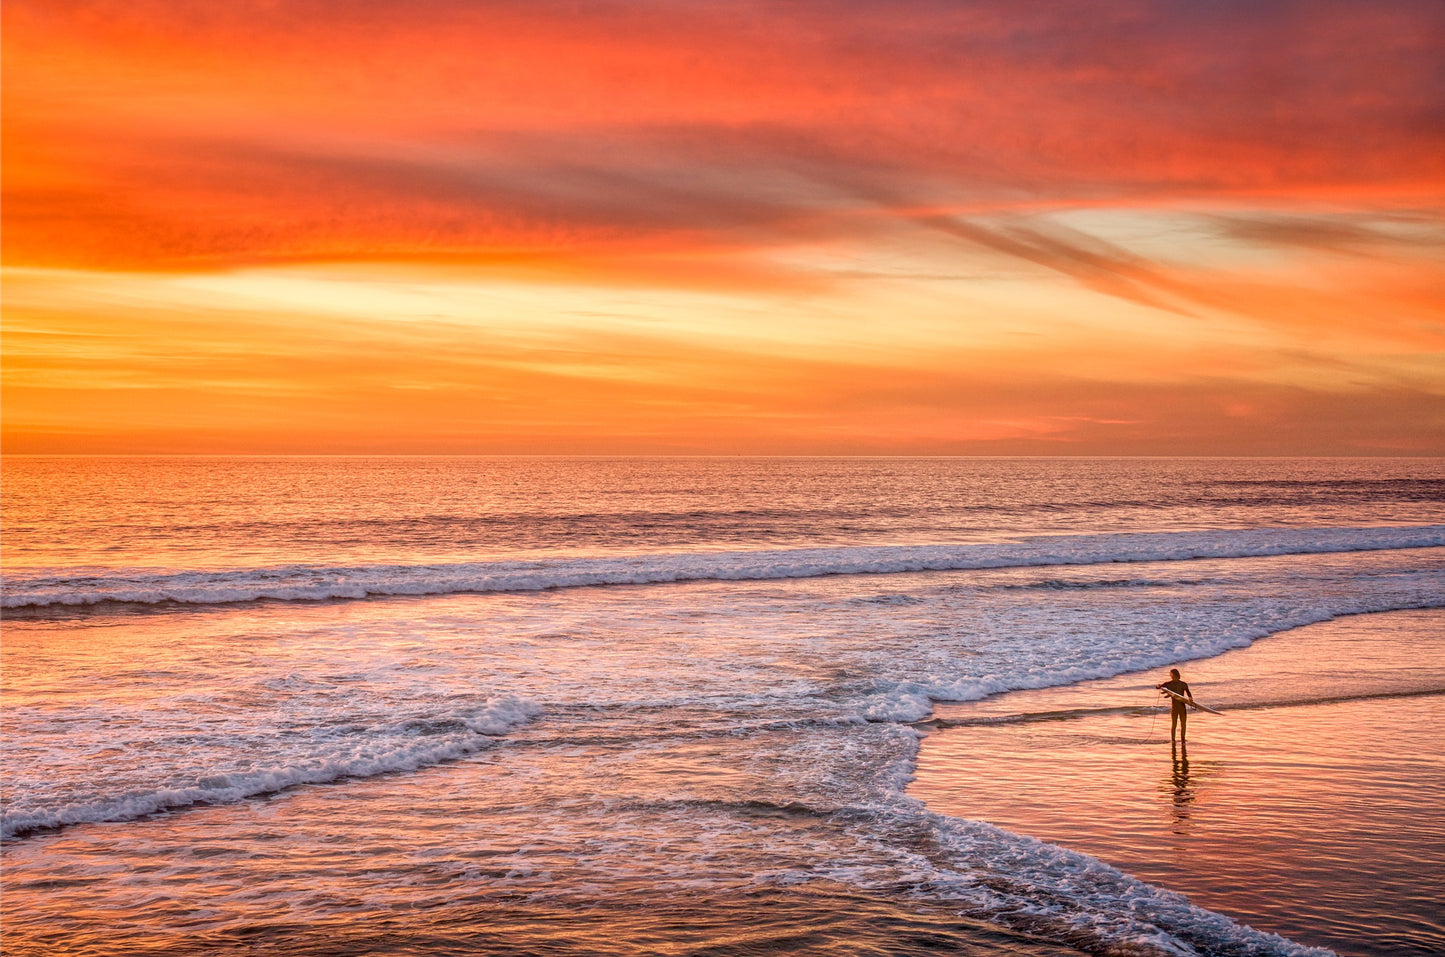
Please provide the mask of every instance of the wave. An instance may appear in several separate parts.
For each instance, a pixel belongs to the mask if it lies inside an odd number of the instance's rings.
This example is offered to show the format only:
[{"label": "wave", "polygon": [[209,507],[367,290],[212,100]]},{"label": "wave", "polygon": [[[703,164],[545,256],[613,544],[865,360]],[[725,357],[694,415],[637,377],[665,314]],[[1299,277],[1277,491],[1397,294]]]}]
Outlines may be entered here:
[{"label": "wave", "polygon": [[1194,585],[1219,584],[1219,580],[1203,579],[1173,579],[1167,580],[1152,578],[1128,578],[1091,581],[1077,581],[1061,579],[1047,579],[1030,583],[1002,585],[997,587],[1012,590],[1078,591],[1090,591],[1106,589],[1152,588],[1185,585]]},{"label": "wave", "polygon": [[422,727],[415,721],[384,729],[384,733],[343,749],[267,768],[204,774],[188,784],[172,783],[148,789],[76,799],[52,806],[9,808],[0,816],[0,840],[19,838],[35,832],[60,829],[75,824],[137,820],[160,812],[200,805],[227,804],[304,785],[314,785],[416,770],[465,757],[494,745],[497,737],[529,721],[538,712],[535,706],[510,696],[491,700],[478,712]]},{"label": "wave", "polygon": [[984,822],[964,821],[922,811],[917,820],[932,838],[933,853],[916,857],[918,896],[937,896],[961,906],[962,912],[1024,933],[1059,942],[1086,952],[1187,957],[1201,954],[1306,957],[1330,957],[1331,951],[1311,947],[1250,927],[1191,903],[1185,896],[1139,880],[1088,855],[997,828]]},{"label": "wave", "polygon": [[816,794],[800,798],[782,793],[784,811],[759,814],[806,828],[806,839],[815,846],[825,844],[827,832],[813,823],[841,825],[863,853],[849,853],[845,845],[815,864],[810,873],[884,895],[942,905],[950,912],[1088,953],[1167,957],[1329,957],[1330,952],[1255,929],[1193,903],[1183,895],[1140,880],[1090,855],[989,824],[936,813],[905,793],[917,766],[917,731],[902,725],[886,730],[895,747],[851,756],[881,788],[872,794],[842,793],[836,807]]},{"label": "wave", "polygon": [[1445,546],[1445,525],[1314,529],[1274,528],[1216,531],[1030,537],[1006,543],[921,546],[865,546],[779,550],[697,552],[633,556],[411,565],[295,565],[216,571],[122,570],[81,576],[7,575],[0,607],[17,609],[113,603],[211,605],[265,600],[306,601],[489,592],[508,592],[596,586],[653,584],[688,581],[778,580],[853,574],[889,574],[932,571],[1259,557]]}]

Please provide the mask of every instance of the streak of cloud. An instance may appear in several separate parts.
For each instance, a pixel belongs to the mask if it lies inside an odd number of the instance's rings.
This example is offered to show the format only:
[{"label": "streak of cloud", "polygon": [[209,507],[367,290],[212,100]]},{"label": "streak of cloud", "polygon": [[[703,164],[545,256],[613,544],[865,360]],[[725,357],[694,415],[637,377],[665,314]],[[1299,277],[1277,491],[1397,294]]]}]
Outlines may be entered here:
[{"label": "streak of cloud", "polygon": [[[699,450],[718,437],[757,450],[1250,451],[1298,434],[1293,450],[1329,449],[1328,416],[1342,421],[1335,449],[1438,450],[1445,335],[1445,8],[1434,0],[1284,2],[1115,0],[1096,4],[825,0],[819,3],[463,0],[186,3],[179,0],[12,0],[4,6],[3,109],[6,441],[30,449],[305,447],[307,435],[344,435],[346,449],[521,450],[530,434],[538,449]],[[206,408],[210,428],[166,419]],[[236,300],[266,315],[240,321]]]},{"label": "streak of cloud", "polygon": [[[192,246],[203,269],[225,261],[366,254],[377,247],[417,255],[476,246],[644,235],[703,244],[776,243],[850,226],[808,184],[858,176],[963,203],[1156,202],[1178,196],[1431,194],[1438,200],[1445,154],[1445,79],[1439,66],[1445,15],[1428,3],[1272,5],[1112,2],[1079,19],[1068,5],[826,3],[799,7],[749,3],[552,5],[240,3],[205,9],[158,0],[123,5],[13,2],[6,7],[7,244],[11,264],[92,265],[180,264]],[[1019,237],[1031,253],[1050,255],[1047,245]]]}]

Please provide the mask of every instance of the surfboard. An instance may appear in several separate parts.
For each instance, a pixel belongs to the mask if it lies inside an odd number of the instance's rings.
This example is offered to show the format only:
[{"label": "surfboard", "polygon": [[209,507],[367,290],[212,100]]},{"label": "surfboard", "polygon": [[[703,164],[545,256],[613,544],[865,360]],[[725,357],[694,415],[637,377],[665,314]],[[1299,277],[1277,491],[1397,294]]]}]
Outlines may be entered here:
[{"label": "surfboard", "polygon": [[1161,688],[1160,691],[1199,710],[1222,716],[1221,712],[1192,700],[1182,695],[1168,689]]}]

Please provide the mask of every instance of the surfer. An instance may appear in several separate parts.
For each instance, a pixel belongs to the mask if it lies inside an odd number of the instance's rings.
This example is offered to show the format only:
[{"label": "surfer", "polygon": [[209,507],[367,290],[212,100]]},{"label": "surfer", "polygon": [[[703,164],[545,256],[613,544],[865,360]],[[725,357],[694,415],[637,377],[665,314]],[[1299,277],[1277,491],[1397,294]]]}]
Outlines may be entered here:
[{"label": "surfer", "polygon": [[1192,694],[1187,683],[1182,680],[1179,669],[1170,669],[1170,680],[1154,686],[1171,699],[1171,743],[1175,740],[1176,726],[1180,743],[1185,741],[1187,722],[1187,702],[1176,696],[1182,696],[1189,703],[1193,703]]}]

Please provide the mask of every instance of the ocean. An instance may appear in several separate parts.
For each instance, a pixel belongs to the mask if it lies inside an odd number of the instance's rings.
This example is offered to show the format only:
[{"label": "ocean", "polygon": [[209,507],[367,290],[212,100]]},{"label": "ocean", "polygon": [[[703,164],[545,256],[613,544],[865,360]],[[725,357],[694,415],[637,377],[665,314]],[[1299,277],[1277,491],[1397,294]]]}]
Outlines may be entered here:
[{"label": "ocean", "polygon": [[3,474],[3,944],[6,954],[1178,954],[1311,954],[1315,947],[1250,926],[1077,850],[934,809],[909,794],[927,721],[941,702],[972,702],[1029,689],[1061,688],[1214,656],[1339,616],[1445,607],[1445,460],[1132,458],[6,457]]}]

